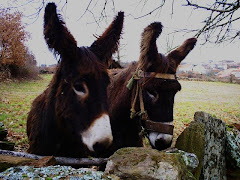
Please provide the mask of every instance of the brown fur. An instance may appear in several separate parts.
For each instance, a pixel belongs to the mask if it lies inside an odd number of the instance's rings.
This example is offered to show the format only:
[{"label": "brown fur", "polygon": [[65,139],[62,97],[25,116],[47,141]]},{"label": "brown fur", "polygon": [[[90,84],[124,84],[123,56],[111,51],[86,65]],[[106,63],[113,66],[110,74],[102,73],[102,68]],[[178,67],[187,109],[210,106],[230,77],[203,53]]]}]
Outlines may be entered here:
[{"label": "brown fur", "polygon": [[[195,38],[188,39],[178,48],[170,52],[166,57],[158,52],[156,44],[156,40],[162,31],[162,24],[157,22],[151,24],[145,28],[142,34],[140,57],[138,63],[133,63],[128,67],[124,69],[110,73],[112,75],[110,84],[108,90],[109,109],[114,140],[110,153],[113,153],[117,149],[122,147],[137,146],[142,146],[142,139],[139,135],[141,128],[139,122],[139,117],[130,120],[130,114],[131,104],[134,92],[127,89],[126,86],[133,73],[138,69],[148,72],[164,73],[175,74],[177,67],[179,64],[193,48],[196,42]],[[158,122],[169,122],[173,121],[173,109],[174,97],[177,91],[181,90],[181,86],[177,80],[169,80],[150,78],[145,78],[139,81],[141,81],[143,89],[143,95],[145,107],[151,120]],[[158,98],[155,102],[149,97],[147,92],[158,94]],[[162,149],[163,145],[160,144],[157,148]],[[137,103],[139,106],[139,101]]]},{"label": "brown fur", "polygon": [[117,34],[121,34],[121,33],[123,26],[123,20],[124,14],[123,12],[119,12],[117,18],[114,19],[114,22],[116,23],[112,23],[104,33],[91,45],[90,49],[101,59],[107,63],[108,61],[111,57],[113,53],[117,51],[119,43],[120,36]]},{"label": "brown fur", "polygon": [[[107,87],[109,83],[109,79],[107,71],[108,62],[106,61],[117,48],[120,37],[123,24],[123,12],[119,13],[112,23],[100,37],[89,47],[77,47],[77,43],[65,25],[60,15],[56,14],[56,4],[50,3],[45,7],[44,24],[44,36],[49,49],[60,55],[61,59],[52,80],[46,90],[33,101],[32,107],[29,113],[27,121],[27,133],[30,146],[28,152],[41,155],[69,156],[74,157],[86,157],[90,155],[97,155],[101,152],[91,153],[81,139],[81,132],[85,131],[94,121],[97,118],[104,113],[108,113],[107,94]],[[74,92],[74,88],[81,92],[85,92],[85,88],[87,88],[86,95],[81,97]]]}]

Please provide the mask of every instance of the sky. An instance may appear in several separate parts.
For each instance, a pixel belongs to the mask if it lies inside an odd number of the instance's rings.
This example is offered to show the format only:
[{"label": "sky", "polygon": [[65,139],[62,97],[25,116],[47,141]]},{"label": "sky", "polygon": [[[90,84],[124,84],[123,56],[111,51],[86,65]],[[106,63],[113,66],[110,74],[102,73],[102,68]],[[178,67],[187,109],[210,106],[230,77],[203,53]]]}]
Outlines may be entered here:
[{"label": "sky", "polygon": [[[104,5],[101,0],[93,0],[89,7],[89,11],[84,12],[88,6],[90,1],[86,0],[69,0],[67,4],[65,4],[65,0],[54,1],[58,7],[58,11],[62,16],[68,28],[78,42],[78,46],[89,46],[93,43],[95,39],[94,35],[101,35],[111,22],[118,11],[124,11],[125,15],[124,26],[122,37],[120,41],[120,53],[122,62],[129,62],[138,60],[139,54],[141,35],[143,29],[151,23],[157,21],[161,22],[164,26],[163,31],[157,41],[159,53],[166,54],[169,49],[181,45],[185,40],[194,36],[194,33],[173,33],[173,31],[181,29],[193,29],[201,27],[203,24],[202,22],[207,15],[207,12],[202,10],[193,10],[192,8],[184,6],[185,1],[183,0],[174,1],[174,5],[172,9],[171,1],[166,1],[163,7],[152,14],[138,19],[136,18],[145,14],[155,8],[159,5],[159,0],[146,1],[145,7],[142,0],[128,1],[130,0],[116,0],[108,1],[109,3],[106,9],[107,18],[104,18],[98,25],[94,19],[98,19]],[[225,60],[235,60],[236,62],[240,62],[239,51],[240,44],[237,40],[232,43],[227,43],[219,45],[209,44],[201,44],[204,42],[203,37],[199,37],[197,44],[190,54],[185,58],[184,62],[190,62],[194,63],[207,62],[210,60],[216,61]],[[45,64],[49,65],[57,63],[56,59],[48,49],[43,36],[43,21],[44,7],[40,12],[38,19],[23,18],[23,22],[28,24],[25,29],[31,33],[31,39],[26,43],[35,56],[38,63],[38,65]],[[36,8],[40,6],[39,0],[34,3],[18,8],[26,16],[36,12]],[[19,4],[25,1],[19,0]],[[9,6],[9,0],[8,4],[4,4]]]}]

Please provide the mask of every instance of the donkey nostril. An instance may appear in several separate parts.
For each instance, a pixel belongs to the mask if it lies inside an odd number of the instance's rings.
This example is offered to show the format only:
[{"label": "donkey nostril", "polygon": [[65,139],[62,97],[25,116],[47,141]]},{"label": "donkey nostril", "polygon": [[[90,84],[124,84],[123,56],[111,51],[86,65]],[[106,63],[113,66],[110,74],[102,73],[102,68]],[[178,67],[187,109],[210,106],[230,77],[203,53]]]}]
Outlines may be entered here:
[{"label": "donkey nostril", "polygon": [[158,139],[155,141],[155,148],[159,150],[163,150],[169,148],[171,146],[172,142],[173,141],[167,141],[162,138]]},{"label": "donkey nostril", "polygon": [[97,152],[102,152],[106,150],[111,144],[111,141],[107,140],[103,142],[96,142],[93,146],[94,151]]},{"label": "donkey nostril", "polygon": [[105,145],[98,142],[94,144],[93,147],[94,151],[97,152],[103,152],[105,149]]}]

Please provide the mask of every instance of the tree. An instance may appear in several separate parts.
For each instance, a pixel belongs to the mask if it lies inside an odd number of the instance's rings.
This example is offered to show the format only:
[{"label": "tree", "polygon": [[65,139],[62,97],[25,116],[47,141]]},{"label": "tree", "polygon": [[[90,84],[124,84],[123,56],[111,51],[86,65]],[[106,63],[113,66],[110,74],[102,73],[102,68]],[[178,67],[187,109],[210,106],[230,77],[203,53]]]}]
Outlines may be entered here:
[{"label": "tree", "polygon": [[24,44],[24,43],[28,37],[28,33],[24,30],[24,27],[21,22],[22,14],[16,12],[12,14],[7,11],[9,10],[4,10],[0,11],[0,24],[1,22],[0,31],[0,61],[1,65],[14,65],[12,64],[19,65],[23,65],[23,64],[25,60],[26,48]]},{"label": "tree", "polygon": [[185,5],[191,7],[194,9],[202,9],[209,12],[208,17],[204,20],[204,24],[202,28],[197,30],[196,37],[198,37],[204,33],[206,41],[210,41],[213,39],[214,44],[215,43],[221,43],[225,41],[231,41],[238,37],[239,37],[240,33],[239,27],[236,27],[239,29],[235,29],[234,24],[238,21],[240,20],[239,13],[240,4],[239,0],[211,0],[204,4],[201,3],[201,1],[191,0],[193,1],[186,0],[187,4]]},{"label": "tree", "polygon": [[21,21],[22,15],[22,14],[18,12],[10,13],[10,10],[9,10],[4,9],[0,11],[0,25],[1,23],[0,30],[0,70],[3,71],[9,71],[7,72],[11,74],[11,76],[17,76],[21,75],[26,74],[26,71],[30,71],[29,69],[27,70],[26,67],[30,65],[34,66],[36,63],[35,58],[32,54],[24,44],[29,37],[29,33],[25,31],[24,26]]}]

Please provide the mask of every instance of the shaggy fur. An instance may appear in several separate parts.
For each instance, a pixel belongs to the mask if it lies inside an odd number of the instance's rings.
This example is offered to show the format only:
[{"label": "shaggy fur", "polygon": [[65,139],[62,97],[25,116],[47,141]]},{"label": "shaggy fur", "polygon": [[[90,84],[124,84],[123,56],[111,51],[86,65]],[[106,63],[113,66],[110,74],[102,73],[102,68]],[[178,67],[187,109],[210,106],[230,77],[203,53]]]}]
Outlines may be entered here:
[{"label": "shaggy fur", "polygon": [[[91,153],[81,139],[81,132],[85,131],[93,122],[97,118],[104,114],[108,114],[107,93],[107,87],[109,83],[109,77],[107,71],[108,62],[105,60],[110,59],[113,52],[117,49],[123,25],[124,12],[119,12],[113,22],[99,38],[89,47],[77,47],[77,43],[65,25],[61,17],[56,11],[56,4],[50,3],[45,7],[44,24],[44,36],[49,49],[60,55],[61,59],[58,65],[57,70],[51,82],[45,91],[35,99],[30,110],[27,121],[27,133],[29,140],[29,147],[28,152],[41,155],[69,156],[72,157],[86,157],[90,155],[97,155],[101,152]],[[74,89],[86,94],[83,98],[74,93]]]},{"label": "shaggy fur", "polygon": [[[158,53],[156,41],[162,30],[162,25],[158,21],[147,26],[142,34],[140,57],[138,62],[132,64],[128,67],[124,69],[108,73],[112,75],[110,86],[108,88],[109,111],[110,113],[111,123],[114,140],[110,153],[112,153],[119,148],[133,146],[142,146],[142,139],[139,135],[141,128],[139,122],[139,118],[130,119],[130,114],[131,104],[134,92],[127,89],[126,87],[128,80],[132,77],[132,73],[137,69],[140,69],[146,72],[166,73],[175,75],[177,67],[180,63],[193,48],[196,42],[195,38],[188,39],[178,48],[170,52],[166,57],[163,55]],[[145,107],[150,119],[156,122],[173,122],[173,111],[174,97],[177,92],[181,90],[181,86],[177,80],[169,80],[150,78],[145,78],[140,80],[143,90],[143,96]],[[156,148],[160,150],[170,146],[170,144],[165,145],[158,143]],[[153,95],[150,98],[149,94]],[[139,106],[139,99],[137,103]]]}]

